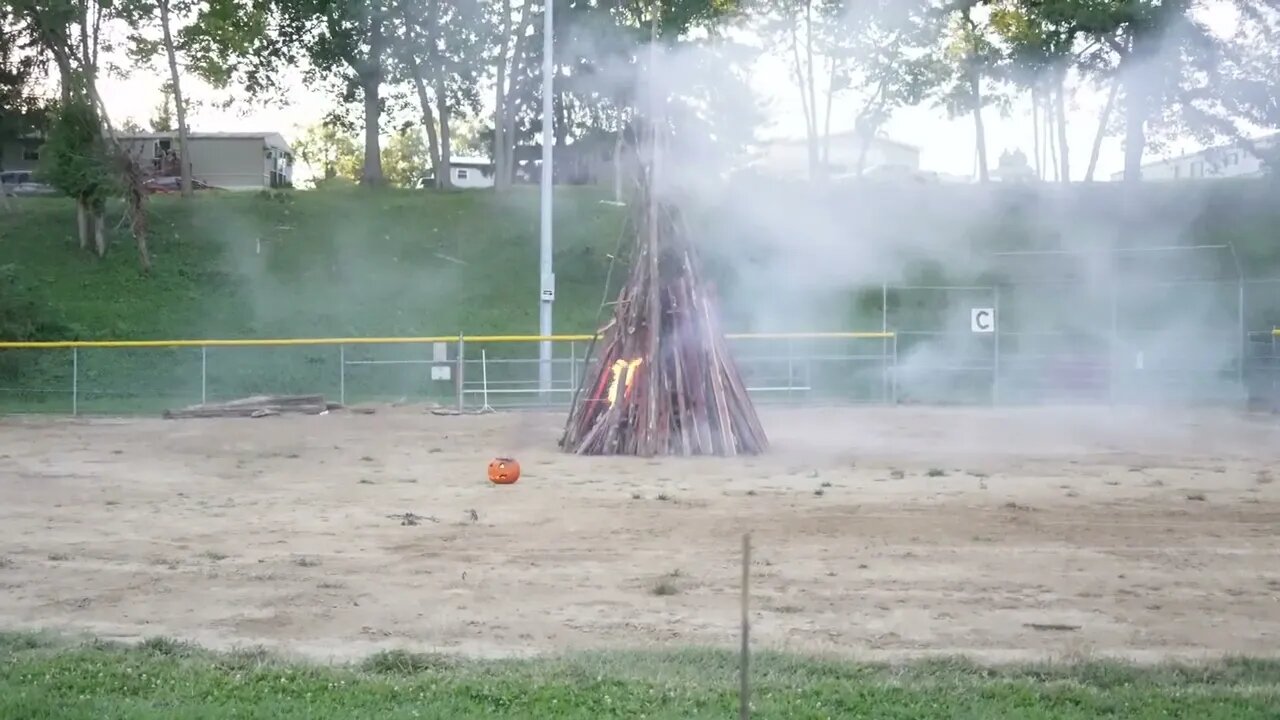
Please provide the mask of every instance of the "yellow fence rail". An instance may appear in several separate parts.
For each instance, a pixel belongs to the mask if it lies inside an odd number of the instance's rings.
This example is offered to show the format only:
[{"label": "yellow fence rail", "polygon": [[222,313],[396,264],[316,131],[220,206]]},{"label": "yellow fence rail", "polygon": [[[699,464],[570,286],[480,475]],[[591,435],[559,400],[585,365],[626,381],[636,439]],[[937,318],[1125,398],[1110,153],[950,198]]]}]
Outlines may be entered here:
[{"label": "yellow fence rail", "polygon": [[[382,381],[394,386],[397,368],[431,365],[430,385],[436,393],[442,387],[436,383],[450,383],[459,412],[465,409],[468,399],[480,398],[488,408],[491,395],[508,404],[532,397],[544,406],[552,395],[561,400],[575,391],[588,358],[581,346],[599,337],[591,334],[533,335],[461,335],[291,338],[22,341],[0,341],[0,351],[63,351],[69,362],[66,371],[41,364],[30,376],[43,385],[0,387],[0,395],[10,395],[36,405],[64,393],[59,384],[66,381],[72,415],[80,413],[82,398],[95,398],[94,403],[113,392],[125,398],[143,398],[153,382],[160,388],[167,381],[155,379],[153,367],[127,377],[89,349],[194,350],[194,364],[191,386],[177,394],[190,393],[202,403],[209,399],[211,378],[225,390],[227,383],[242,383],[245,392],[259,390],[250,375],[228,371],[217,348],[314,348],[307,370],[267,376],[268,381],[298,387],[327,384],[326,373],[331,371],[339,402],[347,403],[349,375],[383,367],[391,380],[371,382],[368,375],[357,375],[366,393]],[[808,378],[813,362],[826,369],[839,362],[862,369],[875,368],[875,391],[891,402],[897,393],[892,371],[897,366],[898,338],[895,332],[834,332],[731,333],[726,339],[739,342],[770,341],[786,347],[773,352],[767,342],[759,350],[743,348],[745,362],[766,368],[761,384],[751,390],[790,398],[813,391]],[[541,362],[538,358],[510,357],[492,344],[536,344],[542,340],[565,345],[561,357],[550,358],[554,368],[568,368],[568,380],[553,381],[553,387],[545,388],[522,376],[521,369]],[[869,341],[875,352],[844,347],[820,352],[793,347],[793,342],[836,341]],[[837,382],[871,383],[836,371]],[[429,357],[417,357],[412,346],[433,346]],[[104,390],[112,381],[129,390]],[[332,359],[323,358],[325,347],[334,350]],[[188,387],[182,380],[171,387]],[[153,394],[164,398],[164,389]]]},{"label": "yellow fence rail", "polygon": [[[464,341],[474,343],[515,343],[548,341],[555,342],[589,341],[597,337],[589,334],[575,335],[473,335],[402,337],[291,338],[262,339],[148,340],[44,341],[0,342],[0,349],[134,348],[229,347],[259,347],[417,344]],[[892,332],[802,332],[798,333],[735,333],[725,335],[730,340],[795,340],[818,339],[893,339],[896,335]]]}]

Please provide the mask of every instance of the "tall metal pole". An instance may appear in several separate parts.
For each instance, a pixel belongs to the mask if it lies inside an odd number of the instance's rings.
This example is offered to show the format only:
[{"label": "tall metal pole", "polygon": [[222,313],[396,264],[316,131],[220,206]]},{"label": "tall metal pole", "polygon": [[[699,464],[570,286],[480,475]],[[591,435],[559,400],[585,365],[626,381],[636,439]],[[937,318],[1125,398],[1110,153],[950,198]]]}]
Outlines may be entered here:
[{"label": "tall metal pole", "polygon": [[539,346],[539,388],[544,402],[549,400],[548,393],[551,387],[552,371],[552,343],[548,339],[553,333],[553,305],[555,294],[555,281],[553,269],[553,249],[552,194],[554,181],[553,166],[553,82],[554,62],[553,53],[554,43],[553,0],[544,0],[543,80],[542,87],[543,110],[542,115],[542,137],[540,261],[539,335],[543,337]]}]

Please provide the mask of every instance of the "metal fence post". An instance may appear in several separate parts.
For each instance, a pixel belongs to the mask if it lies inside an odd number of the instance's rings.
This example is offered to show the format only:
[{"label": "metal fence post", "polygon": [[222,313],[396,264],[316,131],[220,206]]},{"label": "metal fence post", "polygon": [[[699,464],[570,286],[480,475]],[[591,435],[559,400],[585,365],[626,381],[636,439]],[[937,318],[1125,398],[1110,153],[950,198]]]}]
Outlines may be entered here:
[{"label": "metal fence post", "polygon": [[345,379],[345,344],[339,344],[340,387],[340,391],[339,404],[346,405]]},{"label": "metal fence post", "polygon": [[576,391],[578,382],[577,362],[576,353],[576,341],[570,339],[569,344],[570,350],[569,381],[568,385],[569,393],[571,398]]},{"label": "metal fence post", "polygon": [[72,347],[73,363],[72,396],[73,416],[78,415],[78,348]]},{"label": "metal fence post", "polygon": [[892,347],[893,351],[892,366],[890,376],[891,404],[898,405],[898,397],[897,378],[899,353],[898,344],[898,335],[895,331],[892,338]]},{"label": "metal fence post", "polygon": [[207,346],[201,346],[201,404],[207,404]]},{"label": "metal fence post", "polygon": [[464,384],[465,362],[465,341],[463,333],[459,333],[457,343],[457,348],[456,394],[457,410],[461,413],[464,409]]},{"label": "metal fence post", "polygon": [[999,405],[1000,401],[1000,336],[1003,320],[1000,310],[1000,289],[998,285],[993,285],[993,311],[994,315],[993,330],[992,405]]},{"label": "metal fence post", "polygon": [[1238,364],[1238,383],[1243,389],[1245,380],[1245,365],[1248,354],[1249,344],[1245,318],[1245,285],[1242,277],[1238,284],[1238,329],[1240,337],[1240,360]]}]

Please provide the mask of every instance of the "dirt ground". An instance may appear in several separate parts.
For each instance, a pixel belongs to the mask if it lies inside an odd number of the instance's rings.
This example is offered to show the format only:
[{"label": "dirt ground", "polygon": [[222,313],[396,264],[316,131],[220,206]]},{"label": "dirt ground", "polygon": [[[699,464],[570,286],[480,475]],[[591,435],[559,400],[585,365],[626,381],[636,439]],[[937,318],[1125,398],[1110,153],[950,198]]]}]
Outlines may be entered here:
[{"label": "dirt ground", "polygon": [[[734,646],[738,630],[741,533],[753,531],[752,614],[756,647],[890,659],[936,652],[963,653],[990,661],[1102,655],[1148,660],[1280,651],[1280,421],[1227,414],[1090,410],[814,409],[765,412],[775,448],[762,459],[579,458],[556,452],[561,416],[532,414],[442,417],[407,408],[378,408],[376,414],[229,420],[0,420],[0,628],[47,628],[127,639],[168,634],[219,648],[260,645],[321,659],[347,659],[389,646],[491,657],[573,649],[694,645]],[[489,458],[510,453],[522,460],[525,475],[515,486],[493,487],[484,476]],[[401,524],[404,512],[424,516],[418,524]]]}]

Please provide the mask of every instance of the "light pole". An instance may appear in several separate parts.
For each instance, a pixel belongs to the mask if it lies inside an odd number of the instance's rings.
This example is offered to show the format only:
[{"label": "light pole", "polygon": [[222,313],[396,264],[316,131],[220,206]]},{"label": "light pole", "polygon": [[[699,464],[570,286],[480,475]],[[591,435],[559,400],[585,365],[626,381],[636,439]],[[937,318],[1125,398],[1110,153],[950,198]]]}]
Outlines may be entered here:
[{"label": "light pole", "polygon": [[554,70],[553,49],[554,43],[553,0],[544,0],[544,24],[542,100],[542,157],[540,199],[540,271],[539,334],[542,338],[539,343],[539,389],[543,401],[548,402],[552,376],[552,342],[548,339],[552,334],[553,305],[555,296],[555,279],[553,269],[553,222],[552,215],[553,195],[553,74]]}]

